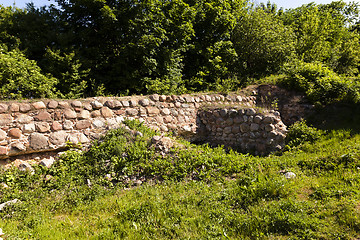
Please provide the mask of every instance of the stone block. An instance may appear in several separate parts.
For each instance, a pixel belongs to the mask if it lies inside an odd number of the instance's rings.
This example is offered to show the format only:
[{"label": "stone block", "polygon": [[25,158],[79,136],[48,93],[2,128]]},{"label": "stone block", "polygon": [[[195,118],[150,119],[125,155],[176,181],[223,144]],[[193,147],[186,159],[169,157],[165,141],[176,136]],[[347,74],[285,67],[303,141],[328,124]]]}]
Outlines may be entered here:
[{"label": "stone block", "polygon": [[9,114],[0,114],[0,126],[4,126],[9,124],[12,123],[13,119],[11,115]]},{"label": "stone block", "polygon": [[31,149],[35,150],[39,150],[48,149],[49,145],[48,140],[43,134],[37,133],[32,133],[29,137],[29,145]]},{"label": "stone block", "polygon": [[49,101],[47,105],[48,108],[50,109],[54,109],[58,107],[59,103],[56,101]]},{"label": "stone block", "polygon": [[19,139],[22,135],[22,131],[18,128],[13,128],[9,130],[8,135],[9,137]]},{"label": "stone block", "polygon": [[24,114],[21,114],[17,115],[17,116],[15,121],[22,124],[26,124],[31,122],[33,121],[33,117],[29,117],[31,116]]},{"label": "stone block", "polygon": [[0,113],[6,113],[8,111],[9,107],[7,104],[4,104],[0,103]]},{"label": "stone block", "polygon": [[105,118],[109,118],[113,117],[114,114],[112,110],[107,107],[102,107],[100,110],[101,115]]},{"label": "stone block", "polygon": [[82,102],[81,102],[77,100],[71,102],[71,106],[74,108],[82,108]]},{"label": "stone block", "polygon": [[146,107],[147,112],[149,116],[154,116],[160,114],[160,110],[156,107]]},{"label": "stone block", "polygon": [[66,119],[76,119],[77,117],[77,113],[74,111],[70,109],[66,109],[64,112],[64,115]]},{"label": "stone block", "polygon": [[46,104],[45,106],[44,102],[40,101],[38,102],[36,102],[32,103],[32,105],[36,110],[45,109],[46,109]]},{"label": "stone block", "polygon": [[50,125],[48,123],[44,122],[37,122],[39,123],[35,123],[36,130],[41,133],[49,132],[50,130]]},{"label": "stone block", "polygon": [[65,131],[57,131],[59,132],[54,132],[50,134],[49,139],[50,143],[51,143],[57,146],[61,146],[65,144],[66,137],[67,135]]},{"label": "stone block", "polygon": [[56,121],[55,121],[51,124],[51,128],[53,131],[57,131],[62,130],[62,124]]},{"label": "stone block", "polygon": [[34,117],[35,120],[38,121],[48,121],[52,120],[51,115],[51,114],[46,111],[42,111],[40,112],[36,115]]},{"label": "stone block", "polygon": [[88,128],[91,126],[91,122],[88,120],[82,120],[78,121],[75,125],[77,130],[78,129],[80,130]]}]

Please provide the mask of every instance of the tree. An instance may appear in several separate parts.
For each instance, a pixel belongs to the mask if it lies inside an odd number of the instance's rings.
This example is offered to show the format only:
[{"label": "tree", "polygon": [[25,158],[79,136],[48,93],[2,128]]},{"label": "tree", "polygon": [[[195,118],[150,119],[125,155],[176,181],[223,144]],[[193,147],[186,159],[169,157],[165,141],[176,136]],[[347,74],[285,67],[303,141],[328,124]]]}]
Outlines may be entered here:
[{"label": "tree", "polygon": [[283,25],[283,24],[275,15],[264,12],[262,9],[257,8],[257,9],[252,10],[241,18],[236,26],[232,39],[238,56],[239,67],[242,74],[246,76],[257,77],[269,74],[276,73],[293,53],[295,48],[295,37],[291,28]]},{"label": "tree", "polygon": [[354,21],[353,17],[358,14],[356,6],[352,4],[348,5],[341,1],[323,5],[317,5],[313,3],[294,9],[285,12],[282,16],[283,21],[287,26],[291,26],[294,30],[297,39],[296,48],[296,53],[298,58],[306,62],[313,62],[318,61],[324,63],[339,73],[349,74],[350,75],[356,73],[356,67],[359,63],[359,59],[356,56],[360,54],[359,49],[359,43],[355,34],[350,29]]},{"label": "tree", "polygon": [[56,79],[52,77],[47,77],[41,73],[41,69],[37,66],[35,61],[27,59],[22,52],[16,49],[8,52],[5,46],[0,46],[0,98],[3,99],[28,98],[37,98],[52,97],[56,96],[56,91],[54,87],[56,83]]}]

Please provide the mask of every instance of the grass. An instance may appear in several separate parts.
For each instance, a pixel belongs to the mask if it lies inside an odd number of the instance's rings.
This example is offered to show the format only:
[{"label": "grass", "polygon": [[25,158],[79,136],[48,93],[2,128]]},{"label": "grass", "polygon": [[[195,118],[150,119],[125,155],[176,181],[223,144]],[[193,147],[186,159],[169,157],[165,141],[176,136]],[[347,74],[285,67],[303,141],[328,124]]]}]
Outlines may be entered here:
[{"label": "grass", "polygon": [[[0,212],[1,221],[0,225],[7,239],[356,239],[360,237],[360,134],[350,130],[328,130],[310,141],[297,142],[296,146],[289,146],[288,151],[264,157],[258,157],[225,151],[221,148],[212,149],[207,146],[198,146],[182,141],[164,158],[149,143],[154,132],[135,122],[128,122],[129,127],[142,132],[143,136],[136,136],[134,132],[121,129],[111,132],[106,138],[95,144],[89,152],[82,154],[72,150],[51,169],[37,167],[34,175],[14,170],[3,172],[0,176],[0,182],[6,182],[11,188],[0,190],[1,202],[17,198],[23,202]],[[297,176],[292,179],[285,179],[282,170],[294,172]],[[137,179],[143,179],[143,184],[137,187],[135,183]],[[110,174],[112,178],[107,178],[105,174]]]}]

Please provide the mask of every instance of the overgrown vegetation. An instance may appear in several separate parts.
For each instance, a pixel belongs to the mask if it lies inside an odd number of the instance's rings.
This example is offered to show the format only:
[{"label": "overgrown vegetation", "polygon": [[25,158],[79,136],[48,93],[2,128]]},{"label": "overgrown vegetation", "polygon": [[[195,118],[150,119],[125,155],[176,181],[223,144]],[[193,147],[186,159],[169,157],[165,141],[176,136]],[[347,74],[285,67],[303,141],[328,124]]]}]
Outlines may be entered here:
[{"label": "overgrown vegetation", "polygon": [[[27,73],[19,67],[24,64],[34,69],[30,74],[30,79],[37,79],[36,84],[40,92],[28,91],[18,91],[15,84],[8,83],[0,95],[1,99],[56,96],[60,97],[73,98],[107,94],[111,95],[124,94],[145,94],[154,93],[173,94],[196,91],[218,90],[223,91],[233,90],[252,82],[256,79],[278,74],[282,72],[288,74],[287,84],[298,86],[300,90],[305,92],[315,101],[323,102],[343,100],[358,101],[359,88],[356,80],[350,78],[358,76],[360,48],[359,37],[359,4],[336,1],[329,4],[316,4],[312,3],[293,9],[284,10],[271,3],[255,5],[246,0],[202,1],[178,0],[174,1],[156,0],[147,1],[99,0],[78,1],[74,0],[56,0],[57,6],[36,8],[30,3],[26,9],[7,7],[0,7],[0,42],[4,47],[2,53],[8,62],[22,62],[0,66],[0,72]],[[33,81],[20,83],[24,89],[33,89]],[[9,82],[12,78],[6,75],[0,75],[1,82]],[[45,80],[47,92],[41,91]],[[319,95],[323,90],[327,93],[324,97]],[[310,70],[313,74],[307,75]]]},{"label": "overgrown vegetation", "polygon": [[[82,153],[75,150],[68,151],[51,169],[36,167],[34,174],[13,169],[0,173],[0,182],[6,183],[10,187],[0,189],[2,202],[16,198],[22,202],[0,211],[1,222],[0,226],[8,238],[49,239],[170,239],[280,239],[352,239],[360,237],[360,213],[358,208],[360,201],[360,177],[358,169],[360,165],[360,135],[341,130],[321,132],[303,122],[296,125],[290,130],[289,142],[298,145],[278,156],[258,157],[225,151],[221,148],[212,149],[207,146],[197,146],[181,141],[166,155],[159,154],[151,144],[151,139],[156,133],[136,122],[125,122],[132,130],[120,129],[110,132],[105,138],[94,144],[88,152]],[[290,179],[285,178],[283,174],[289,171],[294,172],[297,177]],[[137,187],[131,187],[138,184],[139,179],[143,183]]]}]

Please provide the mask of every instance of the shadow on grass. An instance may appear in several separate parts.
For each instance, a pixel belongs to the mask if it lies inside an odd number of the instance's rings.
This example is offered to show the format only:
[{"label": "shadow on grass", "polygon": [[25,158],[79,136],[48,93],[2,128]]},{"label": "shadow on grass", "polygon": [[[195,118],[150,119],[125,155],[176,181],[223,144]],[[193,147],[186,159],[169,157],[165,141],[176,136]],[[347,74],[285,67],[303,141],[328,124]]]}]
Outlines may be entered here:
[{"label": "shadow on grass", "polygon": [[342,103],[335,103],[337,104],[328,105],[324,107],[320,107],[316,108],[314,113],[307,117],[307,121],[315,127],[320,129],[327,130],[333,130],[346,129],[351,130],[352,133],[360,133],[360,104]]}]

